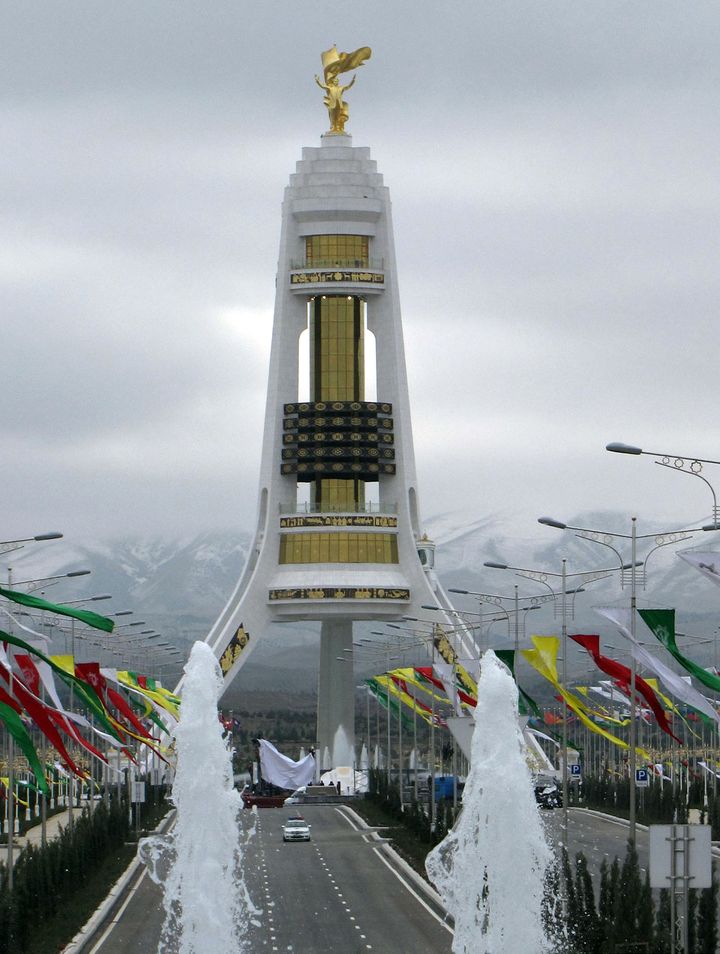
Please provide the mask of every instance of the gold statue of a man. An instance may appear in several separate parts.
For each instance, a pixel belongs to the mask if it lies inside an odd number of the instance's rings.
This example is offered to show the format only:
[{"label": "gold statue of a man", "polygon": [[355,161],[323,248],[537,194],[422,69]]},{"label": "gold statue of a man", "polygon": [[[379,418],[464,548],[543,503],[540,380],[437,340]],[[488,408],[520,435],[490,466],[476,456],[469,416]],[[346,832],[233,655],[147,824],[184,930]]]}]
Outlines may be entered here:
[{"label": "gold statue of a man", "polygon": [[315,81],[326,93],[323,101],[328,110],[330,121],[329,134],[344,134],[344,127],[349,115],[348,105],[343,99],[343,93],[353,86],[356,75],[347,86],[340,86],[338,79],[338,74],[358,68],[371,56],[371,49],[367,47],[362,47],[352,53],[338,52],[335,44],[331,49],[321,54],[325,83],[321,82],[319,77],[315,75]]}]

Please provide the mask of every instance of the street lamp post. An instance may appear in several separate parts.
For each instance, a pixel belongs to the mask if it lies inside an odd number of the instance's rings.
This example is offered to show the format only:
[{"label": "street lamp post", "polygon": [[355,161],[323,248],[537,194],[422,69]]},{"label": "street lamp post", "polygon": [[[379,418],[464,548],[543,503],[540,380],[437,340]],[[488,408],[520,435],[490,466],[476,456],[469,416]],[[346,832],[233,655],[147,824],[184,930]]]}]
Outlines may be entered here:
[{"label": "street lamp post", "polygon": [[[580,590],[589,583],[608,577],[615,568],[603,568],[596,570],[567,573],[566,559],[562,559],[560,572],[516,567],[493,561],[486,561],[483,565],[490,568],[514,571],[519,576],[540,583],[549,589],[557,613],[557,595],[548,582],[548,578],[559,579],[561,586],[561,635],[562,657],[562,686],[567,687],[567,622],[568,596],[570,592],[567,587],[568,578],[577,579],[581,585]],[[569,809],[568,764],[568,734],[567,730],[568,708],[565,702],[562,737],[562,785],[563,807],[562,824],[564,845],[568,845]]]},{"label": "street lamp post", "polygon": [[50,576],[42,578],[38,578],[29,580],[14,581],[11,586],[18,586],[25,585],[34,587],[38,584],[44,583],[50,581],[58,581],[67,578],[73,578],[88,575],[92,572],[88,569],[84,569]]},{"label": "street lamp post", "polygon": [[[557,529],[574,531],[578,537],[604,546],[613,551],[619,562],[621,584],[623,588],[629,582],[631,615],[630,630],[632,642],[636,642],[636,624],[637,590],[639,582],[645,587],[647,572],[647,564],[650,557],[656,550],[691,538],[692,533],[702,530],[713,530],[714,526],[677,531],[677,530],[648,534],[637,534],[637,519],[634,515],[631,519],[631,534],[594,530],[594,529],[572,526],[549,517],[539,518],[539,523]],[[629,838],[634,844],[636,836],[636,793],[635,786],[637,762],[636,742],[637,738],[635,689],[636,685],[636,660],[631,656],[630,701],[629,766],[630,781],[629,804]],[[631,551],[630,563],[624,563],[620,554],[614,544],[616,540],[630,541]],[[637,544],[639,540],[654,540],[655,544],[641,562],[637,561]],[[629,581],[626,576],[629,570]]]},{"label": "street lamp post", "polygon": [[[515,584],[513,596],[490,594],[456,588],[449,588],[447,592],[463,595],[468,595],[478,599],[479,603],[494,604],[507,614],[509,628],[510,622],[510,613],[514,614],[515,627],[514,625],[515,646],[516,654],[519,648],[520,626],[519,622],[521,609],[524,613],[529,610],[541,608],[541,605],[555,599],[554,595],[532,596],[519,597],[519,588]],[[509,612],[505,610],[504,603],[513,603],[513,609]],[[522,602],[530,603],[525,607],[519,607]],[[569,593],[575,593],[572,589]]]},{"label": "street lamp post", "polygon": [[[373,631],[371,635],[382,636],[387,641],[383,644],[375,644],[380,648],[384,648],[387,655],[387,672],[389,677],[389,663],[391,658],[401,658],[388,656],[391,648],[402,652],[417,647],[426,645],[429,635],[424,634],[412,633],[410,637],[384,633],[380,631]],[[399,702],[397,710],[398,726],[398,779],[401,810],[404,810],[403,767],[402,703]],[[387,780],[390,785],[391,742],[390,725],[390,690],[388,685],[388,722],[387,727],[388,761]],[[417,793],[417,765],[415,771],[415,790]],[[414,722],[413,736],[416,745],[416,727]],[[400,629],[402,627],[394,626],[393,628]],[[361,640],[361,642],[373,642],[369,641]],[[419,637],[413,640],[412,636]]]},{"label": "street lamp post", "polygon": [[618,442],[612,442],[606,445],[606,450],[615,453],[636,456],[648,456],[654,459],[654,463],[671,470],[691,476],[697,477],[704,482],[711,492],[713,500],[713,525],[701,529],[720,529],[720,510],[714,488],[702,474],[703,464],[720,465],[720,461],[665,453],[647,451],[639,447]]},{"label": "street lamp post", "polygon": [[[76,779],[71,775],[68,783],[69,787],[68,824],[71,830],[74,825],[74,803],[76,788]],[[109,594],[101,594],[95,596],[59,603],[56,605],[67,605],[106,600],[113,597]],[[73,668],[75,664],[75,619],[71,617],[71,654]],[[70,711],[72,712],[74,708],[74,683],[70,684]],[[42,835],[44,845],[45,833],[44,829]],[[75,575],[86,575],[79,572]]]},{"label": "street lamp post", "polygon": [[0,541],[0,554],[12,552],[23,547],[25,543],[47,541],[63,538],[63,534],[59,532],[50,532],[36,535],[28,538],[22,538],[6,541]]},{"label": "street lamp post", "polygon": [[[8,827],[7,836],[7,883],[10,890],[13,886],[13,881],[15,806],[14,787],[15,782],[14,771],[14,741],[12,735],[8,732],[8,790],[6,802]],[[36,579],[17,582],[12,581],[12,567],[7,568],[9,591],[14,586],[39,584],[50,580],[54,581],[65,578],[88,575],[91,570],[82,570]],[[63,535],[53,533],[51,534],[42,534],[32,540],[55,539]],[[9,690],[11,697],[13,693],[13,674],[11,668],[9,674]],[[12,651],[9,646],[8,655],[12,660]]]}]

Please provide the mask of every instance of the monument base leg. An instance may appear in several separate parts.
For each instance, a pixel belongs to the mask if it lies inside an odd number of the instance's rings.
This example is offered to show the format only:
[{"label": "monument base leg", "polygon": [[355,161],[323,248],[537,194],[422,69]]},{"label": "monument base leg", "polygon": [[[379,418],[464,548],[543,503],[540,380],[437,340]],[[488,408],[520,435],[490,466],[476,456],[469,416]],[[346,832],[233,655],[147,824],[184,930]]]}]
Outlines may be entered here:
[{"label": "monument base leg", "polygon": [[321,770],[343,766],[352,766],[354,762],[354,682],[352,644],[352,621],[345,619],[323,621],[321,625],[318,695],[318,748],[317,755]]}]

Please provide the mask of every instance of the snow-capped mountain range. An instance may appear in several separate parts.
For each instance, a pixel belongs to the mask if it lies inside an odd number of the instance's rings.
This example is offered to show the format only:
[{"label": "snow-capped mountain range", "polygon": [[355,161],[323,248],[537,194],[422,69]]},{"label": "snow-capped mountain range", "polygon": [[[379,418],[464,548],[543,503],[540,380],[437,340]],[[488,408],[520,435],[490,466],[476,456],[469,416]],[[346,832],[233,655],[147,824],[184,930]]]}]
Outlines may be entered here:
[{"label": "snow-capped mountain range", "polygon": [[[18,581],[52,576],[81,568],[92,569],[92,575],[35,587],[50,600],[61,601],[104,593],[112,594],[112,600],[87,607],[110,613],[128,609],[185,651],[195,639],[203,639],[232,592],[243,567],[251,540],[250,532],[212,531],[187,539],[148,539],[132,538],[98,541],[57,541],[31,545],[0,557],[0,579],[7,581],[7,567],[12,567],[11,579]],[[577,587],[577,573],[618,566],[618,556],[607,547],[577,537],[574,533],[540,526],[534,514],[504,513],[472,518],[456,513],[442,513],[426,521],[427,531],[436,544],[436,569],[443,586],[511,596],[517,583],[520,597],[548,593],[548,586],[482,565],[488,560],[559,575],[565,558],[569,589]],[[677,630],[708,638],[717,633],[720,589],[675,555],[682,548],[720,549],[720,533],[696,533],[692,539],[653,551],[647,566],[647,587],[638,591],[638,606],[677,607]],[[238,687],[268,688],[279,683],[296,688],[313,688],[316,677],[318,643],[312,623],[282,627],[258,648],[235,681]],[[621,645],[622,639],[609,630],[591,607],[602,604],[628,605],[629,589],[621,590],[616,570],[609,578],[588,585],[575,599],[571,631],[600,632],[605,646]],[[630,534],[630,520],[625,514],[588,512],[574,516],[573,525]],[[527,632],[558,633],[559,625],[551,604],[526,615]],[[695,642],[692,657],[709,666],[717,652],[712,643]],[[480,608],[475,597],[457,595],[452,597],[457,610],[474,613]],[[485,641],[508,644],[508,626],[497,621]],[[643,560],[658,541],[653,537],[639,541],[637,559]],[[630,562],[630,539],[614,541],[622,561]],[[653,534],[659,522],[642,521],[637,534]],[[560,576],[548,576],[547,583],[558,592]],[[702,516],[693,525],[699,527],[709,521]]]}]

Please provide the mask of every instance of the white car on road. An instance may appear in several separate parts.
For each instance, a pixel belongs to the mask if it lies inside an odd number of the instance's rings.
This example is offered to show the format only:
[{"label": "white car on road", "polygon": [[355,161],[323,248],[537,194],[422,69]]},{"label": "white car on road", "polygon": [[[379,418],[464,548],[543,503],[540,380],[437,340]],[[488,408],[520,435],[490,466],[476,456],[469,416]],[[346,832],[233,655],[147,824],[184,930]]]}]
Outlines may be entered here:
[{"label": "white car on road", "polygon": [[310,827],[302,816],[296,816],[288,819],[283,826],[283,841],[311,841]]}]

